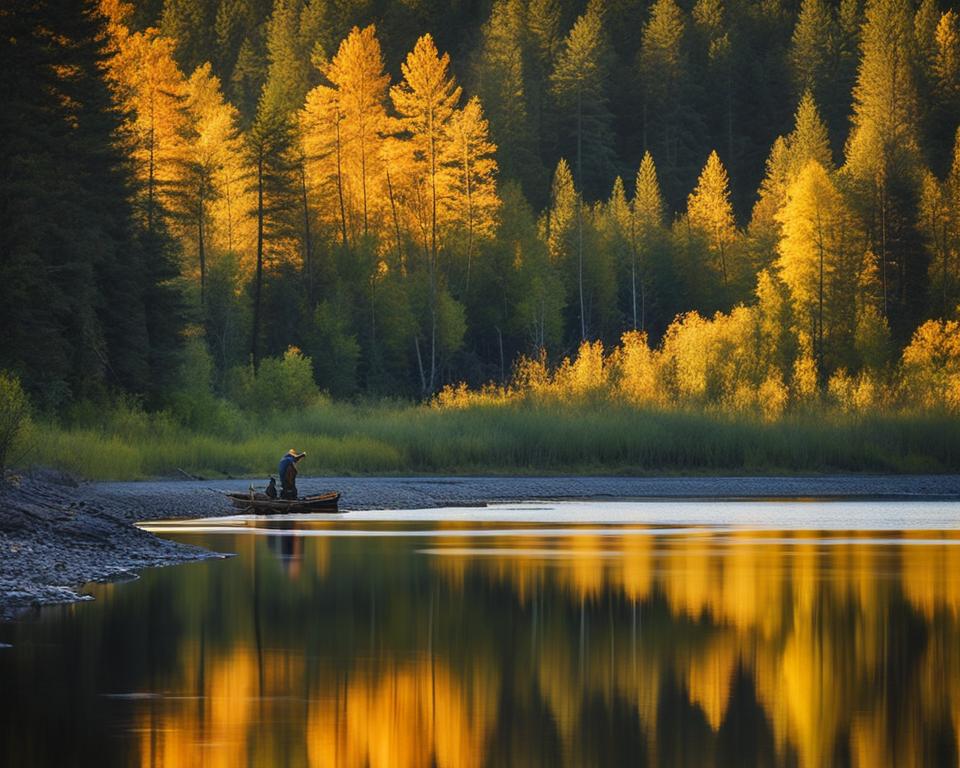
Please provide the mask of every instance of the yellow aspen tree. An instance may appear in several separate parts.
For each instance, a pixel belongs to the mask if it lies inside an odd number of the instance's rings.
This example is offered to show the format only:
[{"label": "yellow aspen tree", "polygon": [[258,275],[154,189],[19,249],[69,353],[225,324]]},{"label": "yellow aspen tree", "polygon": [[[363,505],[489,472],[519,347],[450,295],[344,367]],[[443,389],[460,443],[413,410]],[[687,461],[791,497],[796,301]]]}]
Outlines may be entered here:
[{"label": "yellow aspen tree", "polygon": [[[233,164],[242,151],[237,128],[238,115],[234,107],[223,100],[219,79],[212,74],[211,65],[207,63],[196,69],[187,82],[186,91],[186,109],[194,127],[193,139],[188,149],[187,173],[183,184],[180,213],[188,231],[194,232],[200,288],[200,302],[204,302],[207,254],[211,237],[210,230],[220,224],[214,222],[212,205],[215,201],[227,196],[226,219],[222,224],[228,230],[232,229],[230,195],[237,193],[229,187],[233,169],[224,174],[225,167]],[[231,232],[227,237],[229,243]]]},{"label": "yellow aspen tree", "polygon": [[341,137],[345,175],[350,181],[348,187],[348,205],[356,214],[356,220],[361,223],[364,236],[369,233],[372,209],[379,206],[383,173],[381,148],[387,128],[386,99],[390,76],[384,72],[383,58],[374,25],[370,25],[361,30],[355,27],[341,44],[336,55],[321,72],[338,92],[338,101],[341,113]]},{"label": "yellow aspen tree", "polygon": [[[644,330],[646,326],[646,290],[649,254],[654,247],[657,235],[662,227],[665,207],[657,175],[656,167],[650,152],[645,152],[636,175],[634,196],[631,202],[631,240],[634,259],[631,268],[634,326],[634,330]],[[637,312],[637,286],[639,282],[640,297],[639,326]]]},{"label": "yellow aspen tree", "polygon": [[118,104],[130,115],[125,126],[137,175],[143,184],[142,204],[147,232],[152,232],[164,221],[165,215],[172,207],[176,188],[182,181],[188,159],[191,127],[186,107],[186,82],[173,57],[174,41],[161,36],[155,28],[131,34],[123,24],[124,12],[122,4],[107,10],[114,20],[109,26],[115,53],[106,64],[109,79]]},{"label": "yellow aspen tree", "polygon": [[[344,117],[339,90],[327,85],[320,85],[310,91],[300,115],[300,134],[307,185],[314,193],[319,203],[320,220],[337,227],[342,245],[348,245],[348,228],[345,183],[343,124]],[[324,62],[320,64],[321,71],[327,66]]]},{"label": "yellow aspen tree", "polygon": [[857,311],[855,298],[862,268],[862,241],[855,218],[827,172],[817,161],[811,160],[788,189],[786,202],[778,217],[782,230],[777,268],[790,293],[795,315],[801,324],[800,331],[808,333],[813,343],[819,372],[825,376],[825,345],[830,342],[830,359],[826,363],[832,368],[844,361],[840,346],[852,340],[856,329]]},{"label": "yellow aspen tree", "polygon": [[768,250],[771,242],[780,236],[775,217],[785,201],[787,189],[810,160],[817,160],[829,173],[834,167],[828,132],[811,93],[808,89],[802,96],[795,114],[793,131],[785,137],[778,137],[774,142],[766,163],[766,174],[760,186],[758,199],[754,207],[750,224],[750,233],[755,242],[761,242],[761,249]]},{"label": "yellow aspen tree", "polygon": [[555,264],[561,264],[572,258],[573,245],[571,242],[576,221],[578,198],[569,164],[561,157],[555,170],[551,187],[550,202],[544,222],[543,232],[551,262]]},{"label": "yellow aspen tree", "polygon": [[440,57],[431,35],[427,34],[419,39],[401,67],[403,81],[392,87],[389,93],[399,118],[399,128],[409,136],[409,149],[418,172],[426,181],[427,219],[429,223],[429,259],[435,263],[438,250],[440,200],[445,191],[441,187],[442,178],[441,165],[448,136],[447,124],[456,110],[462,91],[448,71],[450,61],[448,53]]},{"label": "yellow aspen tree", "polygon": [[712,151],[700,176],[696,187],[688,198],[687,214],[691,228],[699,231],[706,239],[712,253],[717,257],[720,268],[722,282],[726,284],[728,280],[728,259],[731,247],[737,236],[732,205],[730,199],[729,180],[728,175],[716,152]]},{"label": "yellow aspen tree", "polygon": [[420,222],[430,281],[430,373],[425,388],[428,394],[435,390],[437,353],[438,309],[437,260],[440,247],[440,202],[446,191],[441,188],[443,177],[441,165],[448,136],[447,124],[452,117],[461,97],[461,89],[448,71],[450,60],[447,53],[440,56],[430,34],[418,38],[413,50],[401,66],[403,81],[392,87],[390,93],[398,118],[398,127],[408,137],[409,165],[420,182],[409,199],[416,208],[415,218]]},{"label": "yellow aspen tree", "polygon": [[470,275],[473,253],[478,242],[491,239],[495,234],[500,203],[496,185],[497,163],[495,157],[496,145],[490,141],[488,123],[483,114],[481,103],[477,97],[472,97],[463,109],[455,112],[448,123],[443,164],[446,177],[444,187],[450,191],[443,200],[445,226],[456,237],[462,239],[466,258],[465,292],[469,290]]},{"label": "yellow aspen tree", "polygon": [[631,282],[631,298],[633,322],[633,329],[637,330],[636,269],[636,242],[632,208],[628,202],[622,177],[616,176],[610,197],[603,209],[603,215],[601,219],[606,240],[606,247],[616,255],[617,265],[624,271],[629,267]]},{"label": "yellow aspen tree", "polygon": [[407,271],[405,248],[405,232],[408,228],[408,213],[413,207],[409,201],[409,194],[418,186],[412,159],[405,141],[400,135],[397,119],[388,117],[388,134],[381,146],[381,161],[383,169],[388,221],[387,227],[389,231],[388,240],[392,243],[395,261],[401,275],[405,275]]}]

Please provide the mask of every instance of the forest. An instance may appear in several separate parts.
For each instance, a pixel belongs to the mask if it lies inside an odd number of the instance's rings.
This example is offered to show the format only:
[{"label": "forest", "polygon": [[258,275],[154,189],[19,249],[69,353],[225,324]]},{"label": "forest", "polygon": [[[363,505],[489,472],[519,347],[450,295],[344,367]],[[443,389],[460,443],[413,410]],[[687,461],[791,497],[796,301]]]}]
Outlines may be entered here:
[{"label": "forest", "polygon": [[[147,410],[186,427],[215,428],[232,412],[291,411],[322,399],[418,401],[440,409],[573,401],[658,411],[692,408],[771,421],[819,406],[840,414],[960,412],[960,15],[934,0],[800,0],[589,0],[141,0],[31,0],[1,10],[0,163],[0,389],[42,414],[90,426],[105,409]],[[956,462],[953,443],[937,461]]]}]

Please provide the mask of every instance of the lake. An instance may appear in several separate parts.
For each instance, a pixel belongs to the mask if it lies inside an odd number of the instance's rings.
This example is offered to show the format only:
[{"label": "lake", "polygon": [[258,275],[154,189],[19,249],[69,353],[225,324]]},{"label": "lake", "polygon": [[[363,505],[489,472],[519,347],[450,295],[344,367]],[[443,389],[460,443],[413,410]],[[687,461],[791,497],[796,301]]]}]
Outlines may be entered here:
[{"label": "lake", "polygon": [[603,502],[533,503],[457,509],[352,513],[333,517],[237,518],[146,525],[151,531],[236,556],[146,571],[139,580],[90,586],[96,601],[46,609],[1,628],[0,691],[0,765],[7,766],[575,766],[957,766],[960,718],[960,504],[943,502]]}]

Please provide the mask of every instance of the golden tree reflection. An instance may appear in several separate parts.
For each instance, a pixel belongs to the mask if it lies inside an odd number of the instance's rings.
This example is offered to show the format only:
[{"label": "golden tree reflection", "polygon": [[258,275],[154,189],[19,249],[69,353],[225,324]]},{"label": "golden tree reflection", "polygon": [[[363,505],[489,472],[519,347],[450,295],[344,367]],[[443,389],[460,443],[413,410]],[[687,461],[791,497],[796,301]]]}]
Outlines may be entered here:
[{"label": "golden tree reflection", "polygon": [[[185,634],[167,688],[194,693],[196,698],[165,699],[142,706],[137,724],[141,765],[283,764],[310,766],[479,766],[520,748],[513,728],[533,739],[516,763],[582,765],[616,717],[628,716],[650,764],[674,764],[679,745],[666,735],[681,727],[718,766],[728,727],[755,705],[771,753],[766,761],[812,768],[846,761],[861,766],[930,764],[955,753],[960,717],[960,646],[956,611],[960,594],[960,537],[957,533],[875,534],[731,531],[658,534],[647,528],[553,532],[541,530],[474,537],[452,525],[415,554],[371,554],[364,545],[306,538],[296,579],[275,549],[261,547],[243,558],[243,579],[221,586],[234,628],[216,643]],[[523,731],[536,711],[538,733]],[[272,594],[280,579],[292,593]],[[250,603],[250,585],[259,584],[260,596]]]}]

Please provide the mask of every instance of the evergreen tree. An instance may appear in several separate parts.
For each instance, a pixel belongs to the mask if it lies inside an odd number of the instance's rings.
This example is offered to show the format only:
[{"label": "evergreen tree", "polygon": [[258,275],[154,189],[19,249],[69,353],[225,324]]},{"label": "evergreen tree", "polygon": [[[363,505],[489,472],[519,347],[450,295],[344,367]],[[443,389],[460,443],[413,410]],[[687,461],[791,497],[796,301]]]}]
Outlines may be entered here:
[{"label": "evergreen tree", "polygon": [[[164,393],[176,364],[181,319],[178,297],[169,284],[175,272],[167,239],[159,229],[148,239],[135,217],[130,195],[137,187],[121,140],[123,120],[104,75],[103,64],[111,55],[108,20],[84,1],[38,2],[12,13],[0,12],[0,58],[7,74],[0,86],[5,106],[0,124],[0,315],[7,336],[0,350],[0,366],[17,371],[44,407],[56,407],[72,397],[95,396],[104,384],[144,395],[155,404]],[[110,30],[121,20],[116,17],[109,19]]]},{"label": "evergreen tree", "polygon": [[919,212],[919,225],[930,257],[929,272],[930,295],[929,308],[931,316],[943,318],[950,317],[960,303],[960,129],[955,143],[953,165],[945,182],[941,183],[930,171],[925,172],[922,179]]},{"label": "evergreen tree", "polygon": [[[551,185],[550,202],[542,222],[542,238],[546,243],[550,260],[563,277],[565,294],[564,304],[574,313],[571,321],[567,323],[569,331],[565,336],[574,337],[573,326],[577,327],[575,338],[582,339],[585,335],[586,319],[582,316],[583,305],[580,299],[582,282],[582,264],[579,260],[578,240],[581,202],[569,165],[562,157],[556,167]],[[570,297],[578,297],[571,302]]]},{"label": "evergreen tree", "polygon": [[641,90],[642,143],[645,151],[652,152],[659,159],[671,203],[679,205],[683,189],[687,188],[696,170],[693,155],[700,141],[701,119],[693,107],[692,86],[689,80],[689,64],[685,41],[686,25],[683,12],[674,0],[657,0],[652,7],[650,19],[644,27],[637,61]]},{"label": "evergreen tree", "polygon": [[933,58],[929,71],[930,88],[927,97],[927,148],[932,167],[939,174],[944,174],[949,167],[952,159],[953,131],[960,122],[960,16],[951,8],[940,17],[935,30]]},{"label": "evergreen tree", "polygon": [[266,47],[268,64],[266,81],[261,96],[262,108],[289,114],[300,108],[310,87],[313,68],[311,64],[312,45],[308,46],[301,36],[301,15],[303,11],[303,0],[275,0],[272,14],[267,25]]},{"label": "evergreen tree", "polygon": [[564,41],[550,79],[552,91],[556,99],[564,132],[573,137],[573,147],[561,142],[561,153],[575,157],[574,170],[577,182],[587,195],[597,196],[613,172],[613,154],[611,128],[612,117],[608,104],[608,81],[611,59],[611,52],[603,30],[602,5],[595,0],[589,4],[586,12],[577,19]]},{"label": "evergreen tree", "polygon": [[490,17],[482,29],[482,36],[473,70],[474,90],[485,106],[491,134],[498,145],[498,163],[502,177],[517,179],[529,195],[537,195],[545,181],[545,173],[539,159],[537,136],[526,92],[527,70],[524,53],[524,5],[522,0],[495,0]]},{"label": "evergreen tree", "polygon": [[703,92],[705,99],[701,107],[706,118],[709,134],[718,137],[723,137],[728,164],[735,164],[739,154],[739,147],[736,138],[739,129],[736,124],[737,102],[736,90],[738,49],[734,42],[735,32],[731,23],[731,17],[722,0],[697,0],[692,9],[693,31],[701,57],[696,66],[705,88]]},{"label": "evergreen tree", "polygon": [[796,176],[812,160],[817,161],[827,172],[832,172],[834,166],[827,128],[820,116],[819,110],[811,92],[807,91],[803,94],[795,114],[795,128],[788,137],[788,143],[790,150],[790,177]]},{"label": "evergreen tree", "polygon": [[249,123],[255,115],[267,75],[268,64],[263,41],[259,30],[256,30],[243,40],[238,50],[236,61],[230,76],[230,93],[231,99],[245,119],[245,123]]},{"label": "evergreen tree", "polygon": [[846,170],[854,184],[858,210],[865,225],[871,249],[879,260],[883,315],[899,338],[905,338],[913,327],[925,302],[926,260],[915,230],[918,169],[920,165],[920,142],[918,96],[916,81],[914,29],[908,3],[904,0],[870,0],[867,6],[862,42],[862,55],[854,97],[853,125],[846,152]]},{"label": "evergreen tree", "polygon": [[823,104],[829,82],[835,77],[833,48],[837,33],[835,20],[830,6],[823,0],[802,0],[791,43],[790,59],[795,87],[798,94],[810,93]]},{"label": "evergreen tree", "polygon": [[295,165],[291,156],[292,128],[289,118],[277,110],[263,106],[245,137],[245,152],[247,164],[251,169],[249,189],[255,200],[252,214],[256,221],[256,249],[250,353],[254,370],[258,367],[261,355],[261,339],[264,329],[263,317],[264,275],[265,263],[269,260],[281,260],[284,244],[294,229],[291,212],[296,210],[295,180]]},{"label": "evergreen tree", "polygon": [[610,197],[603,209],[601,217],[602,239],[602,247],[613,255],[616,269],[616,280],[621,298],[619,304],[628,310],[623,314],[631,318],[627,326],[637,330],[639,319],[637,311],[637,277],[635,227],[633,216],[622,179],[618,176],[614,181]]},{"label": "evergreen tree", "polygon": [[[555,161],[550,159],[558,140],[556,124],[550,111],[550,77],[555,67],[563,42],[561,0],[527,0],[524,61],[525,91],[530,100],[530,111],[542,164],[548,170]],[[539,196],[545,198],[542,191]]]},{"label": "evergreen tree", "polygon": [[214,42],[214,28],[217,10],[215,2],[211,0],[163,0],[163,8],[160,25],[160,33],[175,43],[174,53],[175,59],[183,71],[191,72],[210,58]]}]

